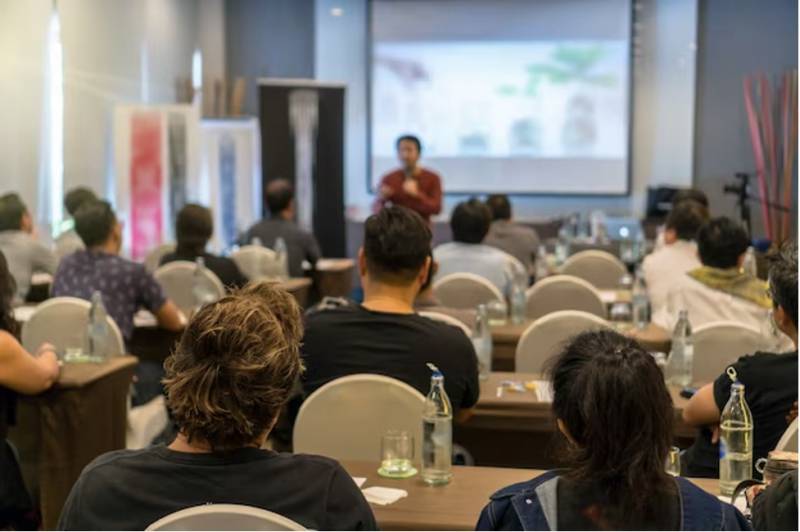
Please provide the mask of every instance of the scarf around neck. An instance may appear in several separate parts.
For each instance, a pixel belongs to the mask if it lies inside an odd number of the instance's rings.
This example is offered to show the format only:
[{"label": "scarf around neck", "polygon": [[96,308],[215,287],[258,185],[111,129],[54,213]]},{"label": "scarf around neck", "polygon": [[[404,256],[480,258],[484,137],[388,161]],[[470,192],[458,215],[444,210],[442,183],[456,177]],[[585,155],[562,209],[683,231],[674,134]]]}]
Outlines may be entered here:
[{"label": "scarf around neck", "polygon": [[767,293],[768,286],[766,282],[741,272],[737,268],[721,269],[705,266],[700,267],[686,273],[695,280],[708,287],[748,301],[766,309],[772,309],[772,302]]}]

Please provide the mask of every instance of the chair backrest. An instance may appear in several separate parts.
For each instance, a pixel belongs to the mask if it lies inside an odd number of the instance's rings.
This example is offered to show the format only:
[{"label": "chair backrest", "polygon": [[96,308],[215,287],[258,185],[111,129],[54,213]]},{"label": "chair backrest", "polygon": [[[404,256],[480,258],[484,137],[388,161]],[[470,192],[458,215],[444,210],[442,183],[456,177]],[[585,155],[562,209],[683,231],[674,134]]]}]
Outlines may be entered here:
[{"label": "chair backrest", "polygon": [[[168,298],[172,300],[180,309],[189,315],[196,305],[195,297],[193,292],[195,271],[197,267],[195,263],[187,261],[173,261],[158,268],[153,275],[164,291]],[[219,278],[207,268],[203,268],[202,279],[207,290],[219,299],[225,295],[225,289]]]},{"label": "chair backrest", "polygon": [[587,281],[570,275],[555,275],[536,282],[526,293],[526,316],[530,319],[537,319],[552,312],[563,310],[578,310],[590,313],[605,319],[607,316],[606,307],[597,289]]},{"label": "chair backrest", "polygon": [[259,531],[298,531],[307,529],[294,521],[278,514],[263,509],[250,506],[234,504],[208,504],[187,508],[170,514],[149,525],[145,530],[152,531],[211,531],[215,530],[224,531],[248,530]]},{"label": "chair backrest", "polygon": [[[23,325],[21,334],[22,344],[28,352],[34,352],[44,342],[48,342],[54,345],[59,350],[70,348],[85,348],[86,334],[89,321],[90,302],[82,299],[71,297],[56,297],[39,304],[29,318]],[[108,347],[108,355],[125,355],[124,339],[116,322],[108,315],[107,320],[111,334],[111,343]]]},{"label": "chair backrest", "polygon": [[480,304],[485,304],[493,300],[504,301],[504,296],[496,286],[481,276],[469,273],[455,273],[446,276],[436,281],[433,286],[435,296],[443,306],[455,308],[465,308],[474,309]]},{"label": "chair backrest", "polygon": [[790,452],[798,452],[798,418],[796,417],[789,425],[776,446],[776,450]]},{"label": "chair backrest", "polygon": [[760,332],[739,322],[725,321],[714,321],[698,327],[693,331],[694,354],[693,359],[693,381],[700,383],[711,382],[724,372],[727,366],[735,362],[739,357],[754,353],[765,346],[766,340]]},{"label": "chair backrest", "polygon": [[165,243],[159,245],[148,253],[145,258],[144,263],[145,268],[149,273],[153,273],[160,265],[162,257],[169,253],[175,252],[176,244],[172,243]]},{"label": "chair backrest", "polygon": [[464,323],[456,318],[439,312],[429,311],[420,311],[418,314],[429,319],[447,324],[458,328],[463,331],[466,336],[470,338],[472,334],[472,330]]},{"label": "chair backrest", "polygon": [[515,372],[523,372],[538,373],[542,371],[547,360],[560,352],[566,341],[578,334],[589,330],[606,328],[610,327],[606,321],[592,314],[583,311],[565,310],[551,313],[534,321],[521,336],[517,346],[515,358]]},{"label": "chair backrest", "polygon": [[620,280],[627,272],[625,265],[616,257],[608,252],[597,250],[587,250],[574,254],[567,259],[561,268],[561,273],[574,276],[586,280],[596,288],[601,289],[614,289],[618,287]]},{"label": "chair backrest", "polygon": [[245,276],[250,280],[256,280],[264,278],[275,278],[281,276],[281,266],[276,253],[272,249],[257,245],[246,245],[241,247],[232,253],[231,257]]},{"label": "chair backrest", "polygon": [[419,460],[422,440],[422,415],[425,399],[420,392],[405,383],[390,377],[371,374],[356,374],[334,380],[319,388],[306,399],[300,409],[295,423],[293,437],[294,452],[323,455],[339,460],[352,460],[377,461],[381,458],[381,438],[388,430],[404,430],[414,437],[415,460]]}]

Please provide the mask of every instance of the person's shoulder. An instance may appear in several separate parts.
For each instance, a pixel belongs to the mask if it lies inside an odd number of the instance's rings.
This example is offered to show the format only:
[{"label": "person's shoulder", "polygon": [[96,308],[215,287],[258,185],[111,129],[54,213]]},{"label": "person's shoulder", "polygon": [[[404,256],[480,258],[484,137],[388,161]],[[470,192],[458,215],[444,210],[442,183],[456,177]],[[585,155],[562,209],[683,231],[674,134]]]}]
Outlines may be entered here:
[{"label": "person's shoulder", "polygon": [[130,465],[135,462],[149,461],[157,459],[156,447],[137,450],[118,450],[105,453],[96,458],[86,466],[81,474],[81,478],[85,481],[95,480],[101,478],[108,478],[113,480]]},{"label": "person's shoulder", "polygon": [[291,464],[293,469],[304,468],[307,472],[311,471],[318,475],[322,475],[328,473],[341,473],[345,471],[339,462],[331,458],[319,455],[299,453],[278,453],[274,456],[277,460],[284,461]]},{"label": "person's shoulder", "polygon": [[745,377],[752,373],[759,374],[765,371],[768,372],[777,368],[782,368],[787,365],[792,365],[797,366],[797,351],[785,353],[776,353],[772,352],[758,351],[758,352],[740,357],[732,366]]},{"label": "person's shoulder", "polygon": [[519,482],[500,489],[490,495],[490,499],[494,501],[513,497],[521,495],[528,496],[535,496],[536,489],[541,485],[548,481],[558,478],[559,471],[548,471],[530,480]]}]

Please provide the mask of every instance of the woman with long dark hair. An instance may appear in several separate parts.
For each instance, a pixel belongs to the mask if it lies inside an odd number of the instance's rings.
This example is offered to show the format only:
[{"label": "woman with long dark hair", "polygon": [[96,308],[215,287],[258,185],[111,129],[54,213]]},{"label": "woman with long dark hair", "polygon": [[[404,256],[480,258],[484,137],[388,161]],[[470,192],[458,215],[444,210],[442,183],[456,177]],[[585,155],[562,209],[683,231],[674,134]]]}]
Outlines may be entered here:
[{"label": "woman with long dark hair", "polygon": [[674,478],[665,473],[665,463],[672,442],[673,405],[661,372],[651,356],[634,341],[612,331],[597,331],[579,334],[552,363],[550,374],[553,388],[553,413],[565,441],[564,454],[567,469],[548,472],[530,481],[510,486],[495,493],[481,515],[477,528],[481,530],[599,530],[628,529],[653,530],[740,530],[749,528],[743,517],[736,509],[681,478]]},{"label": "woman with long dark hair", "polygon": [[28,353],[20,344],[17,338],[19,330],[18,325],[14,318],[11,304],[16,289],[14,280],[9,271],[5,256],[0,251],[0,529],[25,529],[37,525],[32,519],[31,505],[13,453],[6,439],[8,427],[13,421],[14,413],[15,393],[36,394],[48,389],[55,381],[59,374],[59,364],[52,345],[46,344],[40,347],[35,356]]}]

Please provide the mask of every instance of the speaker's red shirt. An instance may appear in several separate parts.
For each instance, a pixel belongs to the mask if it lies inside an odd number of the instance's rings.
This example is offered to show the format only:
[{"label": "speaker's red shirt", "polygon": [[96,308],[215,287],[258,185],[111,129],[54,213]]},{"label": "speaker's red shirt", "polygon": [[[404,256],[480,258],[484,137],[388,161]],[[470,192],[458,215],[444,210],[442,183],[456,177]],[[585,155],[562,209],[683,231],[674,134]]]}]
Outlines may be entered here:
[{"label": "speaker's red shirt", "polygon": [[[376,211],[388,204],[406,207],[415,211],[429,222],[431,216],[441,213],[442,195],[441,178],[435,173],[425,169],[420,169],[413,179],[417,180],[419,196],[412,196],[403,189],[403,184],[406,178],[405,173],[401,168],[388,174],[384,175],[378,188],[379,195],[374,207]],[[385,198],[380,198],[380,190],[383,186],[391,189],[391,193]]]}]

